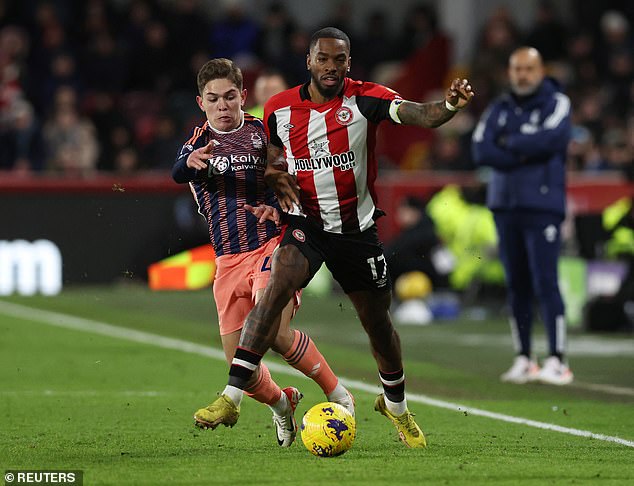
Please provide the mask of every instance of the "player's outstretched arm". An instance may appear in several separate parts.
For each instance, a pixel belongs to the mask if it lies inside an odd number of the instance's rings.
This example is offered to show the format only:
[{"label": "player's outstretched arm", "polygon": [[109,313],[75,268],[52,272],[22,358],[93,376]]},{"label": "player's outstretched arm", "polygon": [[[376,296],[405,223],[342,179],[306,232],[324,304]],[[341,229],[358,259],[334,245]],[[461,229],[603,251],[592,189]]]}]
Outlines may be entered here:
[{"label": "player's outstretched arm", "polygon": [[421,103],[409,101],[404,101],[399,105],[397,113],[402,123],[402,124],[419,126],[425,128],[434,128],[443,124],[449,120],[460,110],[467,106],[474,95],[472,88],[467,79],[454,79],[448,89],[444,100],[435,102]]},{"label": "player's outstretched arm", "polygon": [[293,204],[300,205],[299,198],[299,187],[294,176],[290,175],[284,168],[286,164],[284,158],[282,149],[269,143],[267,157],[267,166],[265,172],[265,181],[275,192],[282,210],[288,212],[293,209]]}]

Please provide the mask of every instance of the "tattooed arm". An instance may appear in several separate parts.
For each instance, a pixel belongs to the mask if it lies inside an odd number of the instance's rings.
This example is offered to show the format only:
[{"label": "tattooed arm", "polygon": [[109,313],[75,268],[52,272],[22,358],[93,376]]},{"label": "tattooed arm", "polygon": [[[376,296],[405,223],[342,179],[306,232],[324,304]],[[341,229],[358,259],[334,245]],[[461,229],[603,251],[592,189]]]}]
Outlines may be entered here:
[{"label": "tattooed arm", "polygon": [[471,85],[466,79],[454,79],[449,89],[448,89],[444,100],[440,101],[424,103],[420,103],[409,101],[403,101],[398,107],[397,113],[403,125],[414,125],[426,128],[434,128],[443,124],[452,118],[457,112],[465,107],[470,102],[474,95]]}]

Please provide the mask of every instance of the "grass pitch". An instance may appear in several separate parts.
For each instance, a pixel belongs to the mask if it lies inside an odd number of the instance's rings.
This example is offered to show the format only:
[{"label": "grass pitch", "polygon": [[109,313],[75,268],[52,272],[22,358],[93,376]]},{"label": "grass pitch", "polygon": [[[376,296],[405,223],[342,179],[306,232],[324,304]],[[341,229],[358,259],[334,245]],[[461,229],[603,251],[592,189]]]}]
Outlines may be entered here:
[{"label": "grass pitch", "polygon": [[[462,320],[425,327],[399,327],[404,351],[410,405],[430,442],[427,450],[404,449],[390,423],[372,409],[377,379],[367,340],[345,296],[320,299],[307,296],[294,325],[311,334],[336,372],[347,379],[357,400],[357,438],[351,451],[338,458],[320,460],[305,450],[300,440],[288,450],[277,447],[268,409],[245,398],[238,426],[202,432],[193,427],[192,412],[211,401],[226,382],[227,367],[222,358],[211,292],[155,293],[133,285],[116,287],[69,289],[56,298],[2,298],[0,304],[0,464],[3,469],[83,469],[85,484],[446,484],[630,484],[634,475],[634,342],[631,336],[589,336],[574,332],[570,337],[570,361],[577,378],[574,386],[561,388],[536,385],[517,386],[498,383],[498,376],[513,359],[507,325],[502,315],[494,315],[485,321]],[[276,357],[266,355],[278,384],[297,386],[306,394],[298,409],[298,416],[324,398],[316,384],[294,373]]]}]

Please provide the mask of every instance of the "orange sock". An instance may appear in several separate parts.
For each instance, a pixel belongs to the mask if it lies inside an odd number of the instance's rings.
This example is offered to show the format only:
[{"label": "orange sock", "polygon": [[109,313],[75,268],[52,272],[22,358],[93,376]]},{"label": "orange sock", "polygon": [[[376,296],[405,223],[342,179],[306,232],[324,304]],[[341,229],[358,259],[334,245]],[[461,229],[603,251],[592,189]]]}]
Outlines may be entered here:
[{"label": "orange sock", "polygon": [[276,403],[280,400],[282,391],[275,381],[274,382],[266,365],[262,362],[259,363],[259,374],[256,383],[244,390],[244,393],[257,401],[268,405],[272,405]]},{"label": "orange sock", "polygon": [[305,334],[297,330],[293,330],[294,334],[293,344],[289,350],[283,357],[289,364],[313,380],[319,385],[326,395],[330,394],[334,390],[338,383],[338,379],[333,372],[324,357],[319,351],[312,340]]}]

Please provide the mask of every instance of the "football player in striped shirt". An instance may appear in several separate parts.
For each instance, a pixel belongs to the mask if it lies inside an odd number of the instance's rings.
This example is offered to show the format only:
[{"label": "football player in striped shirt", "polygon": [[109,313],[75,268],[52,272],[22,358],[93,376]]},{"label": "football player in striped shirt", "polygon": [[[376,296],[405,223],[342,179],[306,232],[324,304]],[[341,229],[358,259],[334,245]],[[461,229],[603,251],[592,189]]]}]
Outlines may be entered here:
[{"label": "football player in striped shirt", "polygon": [[307,57],[307,68],[311,77],[309,82],[273,96],[265,105],[265,123],[270,140],[267,159],[266,181],[275,191],[282,209],[287,212],[288,222],[278,249],[273,256],[271,277],[262,298],[247,317],[236,353],[232,362],[228,384],[219,399],[209,407],[215,420],[224,421],[241,402],[243,385],[250,379],[250,372],[273,343],[267,336],[275,335],[279,314],[295,291],[305,286],[324,262],[350,299],[369,338],[384,392],[375,400],[375,409],[392,421],[405,445],[417,448],[426,447],[425,437],[407,407],[400,339],[390,320],[391,283],[375,221],[379,213],[374,187],[377,171],[374,149],[376,127],[382,121],[430,128],[442,125],[468,104],[474,94],[466,78],[453,80],[442,101],[422,103],[403,100],[395,91],[378,84],[353,80],[347,77],[350,66],[350,40],[340,29],[330,27],[314,32]]},{"label": "football player in striped shirt", "polygon": [[[213,289],[218,315],[222,345],[229,363],[234,356],[245,317],[261,297],[270,275],[272,254],[279,242],[280,226],[266,217],[256,217],[250,211],[257,207],[261,214],[277,215],[277,202],[273,191],[265,185],[264,178],[268,140],[262,121],[242,111],[246,98],[241,72],[231,60],[213,58],[200,69],[197,80],[199,92],[197,103],[206,116],[204,124],[194,128],[190,137],[183,146],[171,172],[176,182],[188,183],[201,213],[208,223],[210,240],[216,254],[216,272]],[[289,328],[289,321],[299,305],[299,292],[293,292],[276,318],[277,333],[271,347],[283,356],[288,363],[317,382],[329,400],[339,403],[354,413],[354,399],[341,384],[311,339],[306,334]],[[243,388],[245,393],[272,408],[279,446],[291,446],[297,431],[294,411],[302,395],[294,386],[282,389],[273,381],[265,363],[249,367],[250,374]],[[204,407],[195,413],[195,423],[202,428],[214,428],[219,424]],[[233,411],[236,421],[239,413],[237,406]]]}]

